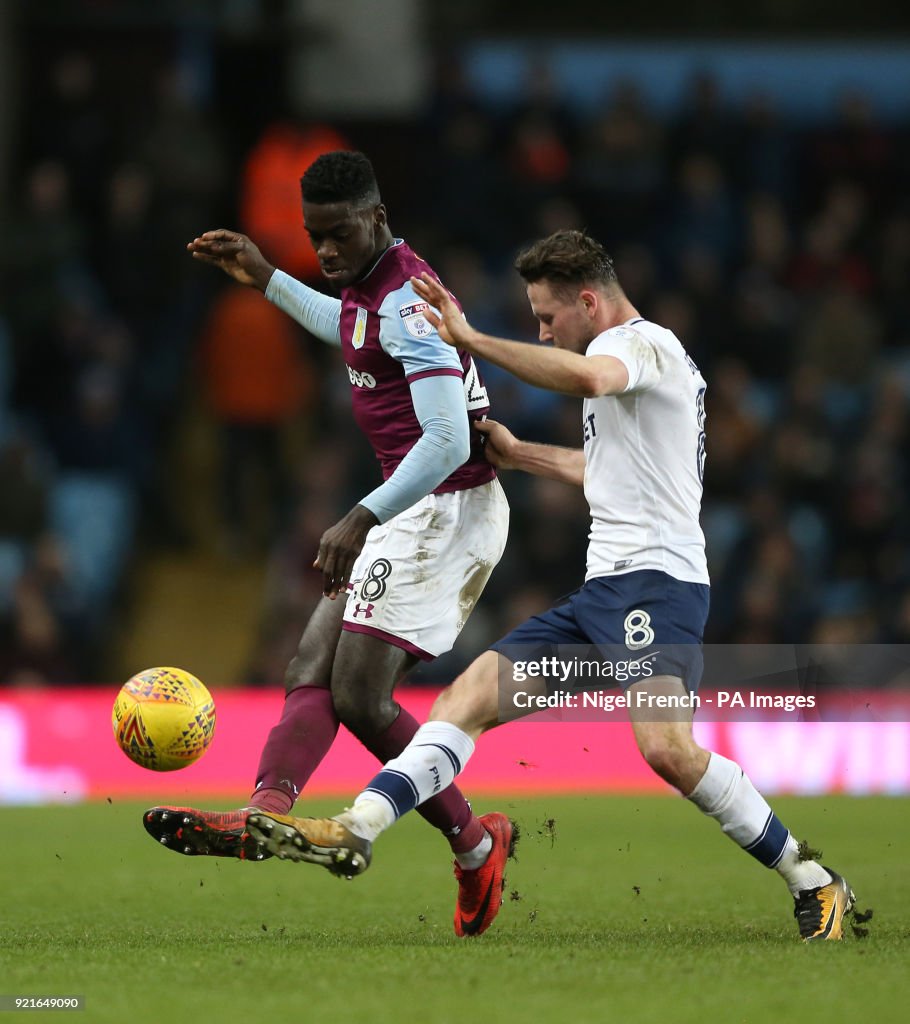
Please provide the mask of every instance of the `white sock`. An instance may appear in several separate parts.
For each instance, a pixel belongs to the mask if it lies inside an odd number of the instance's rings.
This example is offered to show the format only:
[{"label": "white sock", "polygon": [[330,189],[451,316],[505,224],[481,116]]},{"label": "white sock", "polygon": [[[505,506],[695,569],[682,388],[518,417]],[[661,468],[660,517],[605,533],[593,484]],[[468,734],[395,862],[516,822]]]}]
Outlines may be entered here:
[{"label": "white sock", "polygon": [[335,818],[360,837],[372,841],[402,815],[447,787],[462,770],[473,752],[475,745],[468,735],[451,723],[436,721],[421,726],[401,755],[387,763],[356,799],[353,807]]},{"label": "white sock", "polygon": [[397,819],[393,806],[386,800],[376,795],[368,793],[360,793],[353,806],[334,816],[335,820],[346,826],[352,833],[371,842],[382,832],[391,826]]},{"label": "white sock", "polygon": [[782,857],[776,868],[786,882],[791,892],[794,896],[802,889],[809,889],[828,884],[832,879],[831,873],[816,861],[801,859],[799,852],[799,843],[790,835]]},{"label": "white sock", "polygon": [[778,867],[791,836],[738,764],[712,752],[705,773],[688,798],[705,813],[717,820],[727,835],[767,867]]},{"label": "white sock", "polygon": [[493,846],[493,840],[491,834],[485,831],[483,839],[472,850],[465,852],[456,854],[455,859],[461,868],[465,870],[475,870],[481,867],[486,861]]}]

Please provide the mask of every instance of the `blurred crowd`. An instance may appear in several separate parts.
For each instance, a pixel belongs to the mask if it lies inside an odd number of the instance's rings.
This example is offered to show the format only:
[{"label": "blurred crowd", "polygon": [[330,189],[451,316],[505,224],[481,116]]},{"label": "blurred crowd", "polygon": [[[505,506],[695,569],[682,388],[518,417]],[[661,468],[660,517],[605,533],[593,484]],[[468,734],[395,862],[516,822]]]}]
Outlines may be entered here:
[{"label": "blurred crowd", "polygon": [[[447,63],[423,123],[408,126],[414,161],[374,131],[364,143],[355,126],[267,124],[251,151],[233,156],[227,122],[167,66],[128,116],[115,117],[91,59],[73,53],[47,67],[44,91],[33,97],[16,193],[3,214],[0,264],[0,683],[85,681],[104,673],[108,648],[129,610],[130,574],[138,556],[159,546],[200,544],[182,520],[171,472],[186,408],[203,405],[218,432],[221,462],[212,525],[225,558],[262,558],[269,564],[260,625],[241,683],[278,685],[321,586],[310,566],[320,534],[378,481],[378,469],[351,419],[347,383],[339,359],[260,299],[185,258],[185,241],[222,221],[247,231],[284,268],[313,280],[299,213],[261,201],[277,175],[296,205],[297,180],[312,152],[342,144],[368,148],[388,197],[392,227],[429,259],[478,327],[503,336],[533,339],[537,330],[511,262],[519,245],[561,227],[581,227],[600,238],[614,255],[619,279],[643,315],[675,331],[707,377],[707,457],[703,516],[713,587],[707,641],[754,643],[869,643],[910,641],[910,530],[907,396],[910,391],[910,195],[910,125],[882,123],[863,95],[845,92],[824,123],[796,123],[761,95],[733,106],[710,75],[697,75],[671,118],[655,116],[634,82],[618,82],[596,111],[572,109],[544,68],[535,68],[519,108],[498,110],[470,91],[455,65]],[[513,514],[509,547],[454,652],[419,671],[416,679],[443,683],[485,644],[583,581],[588,513],[582,494],[555,482],[505,473]],[[579,403],[527,387],[487,366],[494,415],[523,437],[577,447],[581,442]],[[304,440],[290,457],[284,439],[290,423]]]},{"label": "blurred crowd", "polygon": [[218,212],[228,178],[215,122],[196,106],[176,70],[165,66],[144,94],[124,100],[84,53],[71,53],[47,65],[29,89],[29,117],[22,122],[18,174],[0,220],[0,632],[0,681],[24,683],[45,681],[74,682],[97,678],[123,616],[129,571],[144,540],[174,539],[179,532],[167,471],[167,456],[188,390],[186,376],[208,295],[179,261],[186,239]]}]

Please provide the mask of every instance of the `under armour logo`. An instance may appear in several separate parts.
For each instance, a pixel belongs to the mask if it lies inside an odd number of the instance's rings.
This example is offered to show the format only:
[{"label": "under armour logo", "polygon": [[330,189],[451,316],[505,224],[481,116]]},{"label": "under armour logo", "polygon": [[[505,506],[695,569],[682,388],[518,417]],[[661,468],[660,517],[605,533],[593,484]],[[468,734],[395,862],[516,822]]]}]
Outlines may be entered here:
[{"label": "under armour logo", "polygon": [[370,603],[362,607],[361,602],[357,602],[353,614],[354,617],[362,616],[365,618],[371,618],[374,604]]}]

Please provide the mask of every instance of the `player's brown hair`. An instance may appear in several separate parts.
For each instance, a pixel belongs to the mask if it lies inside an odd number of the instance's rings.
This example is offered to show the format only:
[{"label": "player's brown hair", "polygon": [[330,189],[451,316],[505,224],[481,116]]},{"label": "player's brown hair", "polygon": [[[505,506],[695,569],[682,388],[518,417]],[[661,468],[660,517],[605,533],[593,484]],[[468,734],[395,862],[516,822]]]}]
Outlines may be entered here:
[{"label": "player's brown hair", "polygon": [[612,260],[599,242],[579,230],[562,230],[534,243],[520,252],[515,261],[515,268],[528,284],[546,280],[555,292],[562,295],[585,286],[599,286],[608,289],[618,284]]}]

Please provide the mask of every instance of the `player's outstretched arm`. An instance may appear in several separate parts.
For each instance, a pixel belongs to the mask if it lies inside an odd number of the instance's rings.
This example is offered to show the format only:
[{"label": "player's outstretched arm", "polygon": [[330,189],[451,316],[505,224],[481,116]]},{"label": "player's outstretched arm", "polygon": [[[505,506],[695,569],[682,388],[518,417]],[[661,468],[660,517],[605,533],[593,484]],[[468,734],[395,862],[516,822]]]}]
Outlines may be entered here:
[{"label": "player's outstretched arm", "polygon": [[501,469],[516,469],[579,486],[584,486],[585,466],[584,450],[567,448],[523,441],[517,438],[503,425],[493,420],[486,420],[474,422],[474,428],[486,436],[485,455],[492,464]]},{"label": "player's outstretched arm", "polygon": [[241,284],[257,288],[264,293],[267,299],[318,338],[335,346],[340,346],[340,300],[323,294],[277,269],[266,260],[257,246],[245,235],[224,228],[206,232],[187,244],[187,249],[195,259],[218,267]]},{"label": "player's outstretched arm", "polygon": [[244,234],[225,229],[217,229],[205,232],[187,244],[187,249],[194,259],[216,266],[241,284],[257,288],[264,293],[275,269],[263,256],[258,247]]},{"label": "player's outstretched arm", "polygon": [[446,343],[465,350],[507,370],[520,379],[536,387],[575,397],[595,397],[623,392],[629,383],[628,371],[622,361],[608,355],[586,356],[562,349],[492,337],[475,330],[463,316],[449,294],[439,282],[424,271],[420,278],[412,277],[411,282],[418,294],[439,311],[427,310],[424,314]]}]

